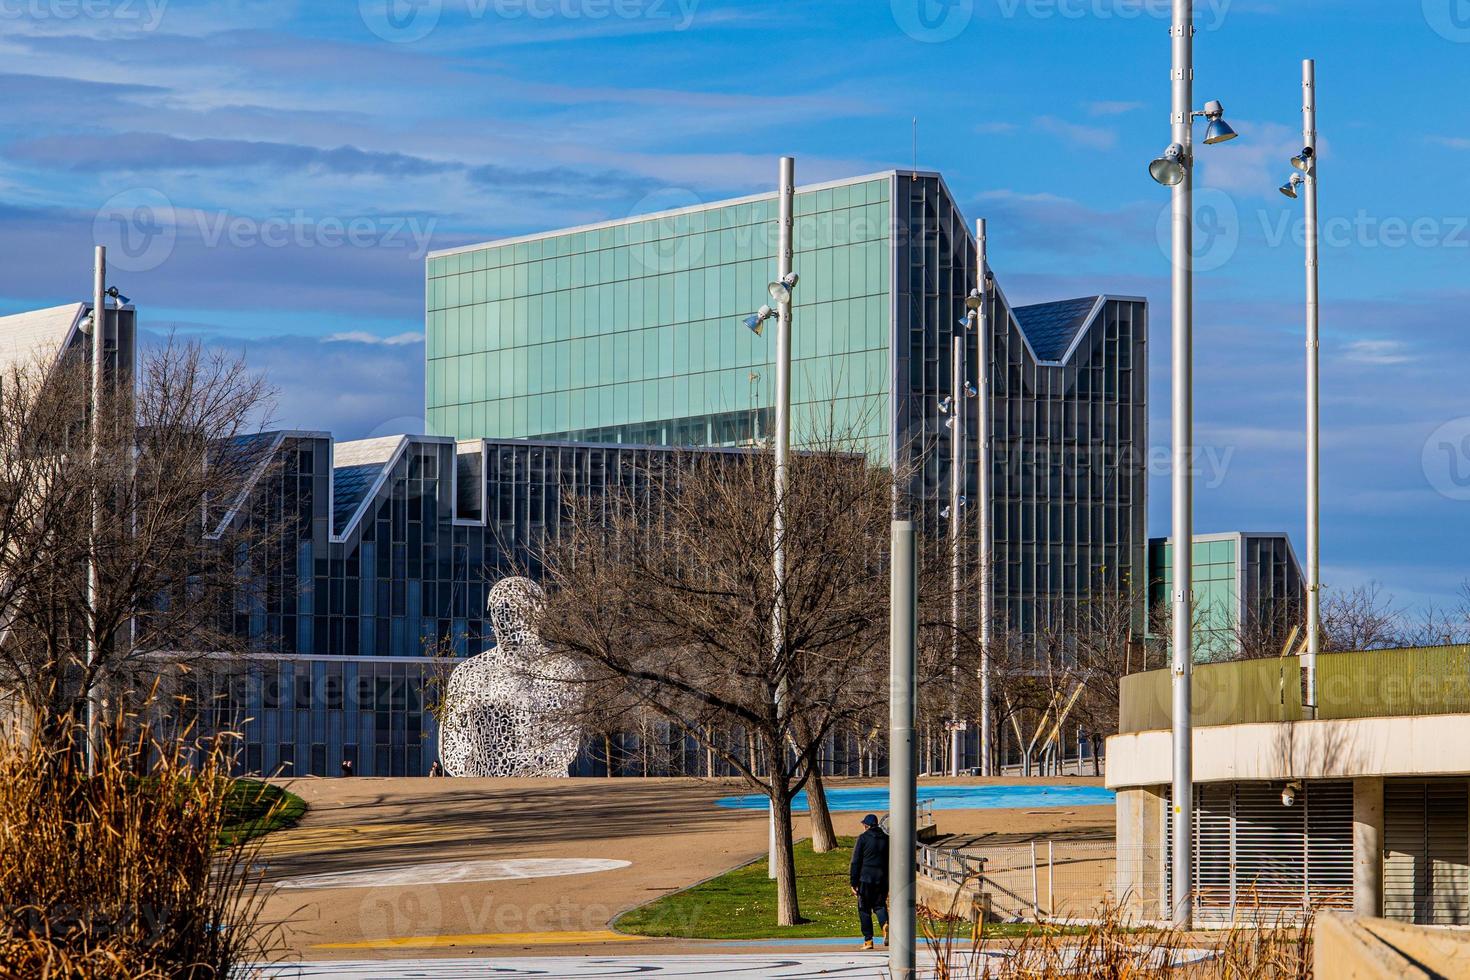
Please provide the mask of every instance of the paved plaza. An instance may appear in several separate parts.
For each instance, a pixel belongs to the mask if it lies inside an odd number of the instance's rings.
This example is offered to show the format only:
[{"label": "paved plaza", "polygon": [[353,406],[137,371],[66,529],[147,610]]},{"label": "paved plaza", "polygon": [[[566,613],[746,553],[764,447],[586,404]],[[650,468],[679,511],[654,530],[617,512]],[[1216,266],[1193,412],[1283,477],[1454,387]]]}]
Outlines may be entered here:
[{"label": "paved plaza", "polygon": [[[270,836],[262,854],[268,886],[264,917],[279,927],[283,962],[313,964],[303,976],[384,976],[364,961],[403,960],[402,975],[455,976],[463,963],[497,963],[495,976],[613,976],[641,961],[657,976],[753,975],[772,976],[866,976],[882,959],[856,953],[857,940],[756,943],[652,939],[621,934],[610,926],[618,914],[764,855],[767,829],[764,812],[718,807],[716,801],[744,788],[734,781],[681,779],[474,780],[468,779],[297,779],[287,784],[312,806],[298,827]],[[941,829],[978,838],[1107,832],[1113,823],[1112,807],[1086,806],[1042,810],[956,810],[940,813]],[[527,961],[556,963],[563,973],[502,973],[500,964],[513,960],[505,970],[536,970]],[[852,834],[858,814],[836,813],[839,833]],[[414,963],[434,959],[434,971],[420,973]],[[806,817],[797,817],[797,836],[808,835]]]}]

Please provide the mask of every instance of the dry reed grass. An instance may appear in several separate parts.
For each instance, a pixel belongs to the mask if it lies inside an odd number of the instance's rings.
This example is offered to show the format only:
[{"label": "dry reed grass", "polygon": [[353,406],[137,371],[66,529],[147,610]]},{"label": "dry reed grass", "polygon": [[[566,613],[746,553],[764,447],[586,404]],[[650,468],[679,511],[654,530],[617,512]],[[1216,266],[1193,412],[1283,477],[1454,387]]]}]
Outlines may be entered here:
[{"label": "dry reed grass", "polygon": [[932,913],[932,918],[921,917],[925,942],[935,959],[935,976],[940,980],[976,980],[995,978],[1121,980],[1312,980],[1313,916],[1277,918],[1273,924],[1237,927],[1218,933],[1187,933],[1177,930],[1131,928],[1118,907],[1105,905],[1083,932],[1064,932],[1043,922],[1036,923],[1034,931],[1022,938],[992,938],[961,936],[970,929],[967,921],[953,913]]},{"label": "dry reed grass", "polygon": [[261,923],[260,877],[254,866],[259,843],[218,844],[230,812],[229,755],[220,739],[208,747],[191,746],[182,738],[157,738],[152,726],[136,718],[121,720],[102,735],[94,776],[87,775],[76,729],[67,727],[47,739],[34,736],[40,726],[11,725],[0,745],[0,978],[190,978],[223,978],[243,962],[271,959],[275,932]]}]

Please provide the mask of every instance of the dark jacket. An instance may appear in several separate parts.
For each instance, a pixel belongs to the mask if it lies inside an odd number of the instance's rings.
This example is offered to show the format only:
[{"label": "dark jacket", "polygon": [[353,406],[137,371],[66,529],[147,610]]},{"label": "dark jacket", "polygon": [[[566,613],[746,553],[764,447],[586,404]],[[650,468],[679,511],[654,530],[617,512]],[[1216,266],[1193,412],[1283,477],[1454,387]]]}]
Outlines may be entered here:
[{"label": "dark jacket", "polygon": [[854,848],[850,868],[850,885],[856,889],[861,883],[886,885],[888,878],[889,837],[880,829],[873,826],[858,837]]}]

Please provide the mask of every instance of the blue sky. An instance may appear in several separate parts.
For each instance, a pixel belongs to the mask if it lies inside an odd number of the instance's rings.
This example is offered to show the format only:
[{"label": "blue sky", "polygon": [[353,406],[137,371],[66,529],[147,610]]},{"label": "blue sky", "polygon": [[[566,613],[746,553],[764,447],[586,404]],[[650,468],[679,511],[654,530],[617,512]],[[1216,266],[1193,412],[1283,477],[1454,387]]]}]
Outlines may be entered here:
[{"label": "blue sky", "polygon": [[[110,244],[119,284],[144,308],[147,324],[241,346],[281,390],[277,421],[354,437],[422,426],[422,263],[424,250],[769,189],[780,153],[796,155],[802,183],[911,165],[913,117],[919,117],[918,165],[942,171],[969,217],[989,217],[992,262],[1020,303],[1111,290],[1152,300],[1153,443],[1168,445],[1168,270],[1158,222],[1168,196],[1147,178],[1144,165],[1167,142],[1168,44],[1165,0],[348,0],[310,3],[257,0],[0,0],[0,313],[78,299],[88,290],[91,242]],[[1448,600],[1459,589],[1470,544],[1470,400],[1465,379],[1470,330],[1470,136],[1460,100],[1470,88],[1470,0],[1197,0],[1197,97],[1222,99],[1242,139],[1201,153],[1202,267],[1197,286],[1197,437],[1213,456],[1197,497],[1199,528],[1288,530],[1302,547],[1302,262],[1299,208],[1276,193],[1300,140],[1300,59],[1318,59],[1324,231],[1324,579],[1331,588],[1378,580],[1405,605]],[[1164,534],[1169,508],[1166,473],[1152,481],[1151,527]],[[154,214],[153,236],[113,220]]]}]

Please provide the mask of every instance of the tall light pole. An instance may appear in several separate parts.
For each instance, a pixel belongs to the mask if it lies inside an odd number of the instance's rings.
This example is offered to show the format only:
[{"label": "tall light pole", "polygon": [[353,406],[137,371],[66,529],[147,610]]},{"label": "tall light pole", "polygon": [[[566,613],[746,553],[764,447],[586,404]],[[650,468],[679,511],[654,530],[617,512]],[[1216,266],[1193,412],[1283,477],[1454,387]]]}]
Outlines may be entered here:
[{"label": "tall light pole", "polygon": [[1172,819],[1173,835],[1171,888],[1172,918],[1176,928],[1189,929],[1192,923],[1193,880],[1192,715],[1191,682],[1192,673],[1193,405],[1192,378],[1193,201],[1192,188],[1194,172],[1193,119],[1203,116],[1210,122],[1203,142],[1215,145],[1235,138],[1236,134],[1224,120],[1220,102],[1209,102],[1201,112],[1193,109],[1193,33],[1192,0],[1172,0],[1171,120],[1172,142],[1148,168],[1155,181],[1172,188],[1172,429],[1173,451],[1172,578],[1172,696],[1173,756]]},{"label": "tall light pole", "polygon": [[1303,151],[1290,162],[1299,171],[1280,189],[1287,197],[1298,198],[1298,188],[1304,188],[1306,247],[1306,410],[1307,448],[1306,511],[1307,543],[1307,651],[1304,663],[1309,717],[1316,717],[1318,703],[1317,666],[1320,649],[1320,439],[1319,364],[1319,243],[1318,170],[1320,161],[1317,149],[1315,75],[1315,60],[1305,59],[1302,66],[1303,114]]},{"label": "tall light pole", "polygon": [[992,291],[987,265],[986,220],[978,219],[976,230],[977,252],[977,289],[981,297],[976,311],[978,340],[978,362],[977,371],[979,394],[978,418],[979,496],[978,517],[980,610],[980,761],[982,776],[993,776],[990,643],[993,614],[991,581],[992,565],[990,387],[990,326],[989,313]]},{"label": "tall light pole", "polygon": [[941,411],[950,415],[945,426],[950,429],[952,458],[949,503],[942,515],[948,520],[951,568],[951,696],[950,719],[950,776],[959,776],[963,728],[960,718],[959,690],[961,681],[959,663],[961,647],[960,638],[961,599],[963,572],[963,548],[964,514],[967,502],[964,492],[968,464],[966,448],[966,399],[975,391],[966,378],[966,331],[973,327],[973,313],[963,320],[952,341],[952,392],[941,404]]},{"label": "tall light pole", "polygon": [[916,974],[916,773],[915,706],[917,650],[917,568],[914,524],[906,520],[892,523],[890,626],[890,721],[889,834],[890,929],[889,970],[894,980],[911,980]]},{"label": "tall light pole", "polygon": [[[764,321],[777,319],[776,354],[774,504],[772,558],[773,569],[772,650],[778,676],[777,703],[778,737],[785,727],[785,615],[786,609],[785,512],[789,475],[791,392],[791,341],[794,292],[799,279],[794,272],[794,227],[795,161],[790,157],[781,157],[779,169],[778,223],[778,278],[768,286],[768,293],[776,308],[767,305],[743,322],[758,336],[762,333]],[[768,872],[771,879],[776,877],[776,815],[772,805],[769,822]],[[784,751],[784,744],[774,747],[774,751]]]},{"label": "tall light pole", "polygon": [[101,497],[95,484],[100,466],[102,411],[102,399],[104,384],[107,285],[106,280],[106,246],[96,245],[94,256],[93,308],[91,333],[89,454],[93,483],[91,491],[89,539],[87,570],[87,608],[86,669],[84,699],[84,736],[86,768],[88,775],[95,775],[99,741],[100,716],[96,694],[95,665],[100,655],[96,633],[96,611],[100,596],[100,571],[97,554],[97,538],[101,525]]}]

